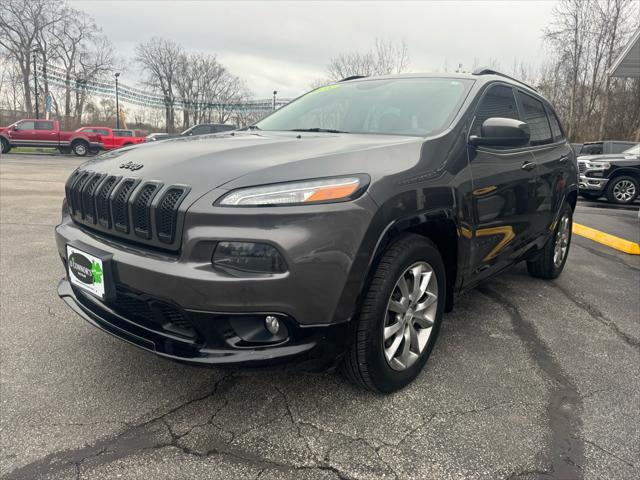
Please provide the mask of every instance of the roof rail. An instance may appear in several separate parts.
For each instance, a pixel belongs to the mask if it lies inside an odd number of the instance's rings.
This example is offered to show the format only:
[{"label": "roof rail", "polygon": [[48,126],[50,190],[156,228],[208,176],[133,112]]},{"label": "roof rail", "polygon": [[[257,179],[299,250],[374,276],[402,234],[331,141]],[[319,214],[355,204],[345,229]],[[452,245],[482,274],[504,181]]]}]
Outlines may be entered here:
[{"label": "roof rail", "polygon": [[357,79],[366,78],[366,76],[364,75],[354,75],[343,78],[337,82],[343,82]]},{"label": "roof rail", "polygon": [[501,76],[509,79],[519,83],[527,87],[536,92],[539,92],[536,88],[520,80],[505,74],[493,69],[486,67],[481,67],[476,69],[471,73],[474,75],[484,75],[491,74]]}]

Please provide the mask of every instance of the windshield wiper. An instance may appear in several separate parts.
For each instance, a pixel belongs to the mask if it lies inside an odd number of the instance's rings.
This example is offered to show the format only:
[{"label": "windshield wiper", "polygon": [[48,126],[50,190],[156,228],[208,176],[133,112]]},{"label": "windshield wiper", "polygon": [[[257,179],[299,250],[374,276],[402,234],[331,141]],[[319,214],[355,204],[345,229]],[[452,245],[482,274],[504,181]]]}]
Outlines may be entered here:
[{"label": "windshield wiper", "polygon": [[252,131],[250,130],[262,130],[256,125],[251,125],[247,127],[246,126],[246,130]]},{"label": "windshield wiper", "polygon": [[314,127],[315,128],[294,129],[286,130],[286,131],[307,132],[314,132],[335,133],[350,133],[348,132],[339,130]]}]

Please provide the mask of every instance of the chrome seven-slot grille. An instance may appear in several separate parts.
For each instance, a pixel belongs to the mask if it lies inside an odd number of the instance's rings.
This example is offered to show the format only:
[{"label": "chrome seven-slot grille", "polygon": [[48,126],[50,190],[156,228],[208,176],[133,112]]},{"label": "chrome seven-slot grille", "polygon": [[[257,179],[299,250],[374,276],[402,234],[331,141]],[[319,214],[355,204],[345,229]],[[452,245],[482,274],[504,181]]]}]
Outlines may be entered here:
[{"label": "chrome seven-slot grille", "polygon": [[584,173],[586,170],[586,162],[580,161],[578,163],[579,173]]},{"label": "chrome seven-slot grille", "polygon": [[174,185],[163,188],[163,183],[147,181],[86,171],[77,171],[72,174],[65,187],[67,201],[73,220],[83,225],[140,241],[156,240],[168,246],[173,245],[177,232],[178,208],[190,189],[185,186]]}]

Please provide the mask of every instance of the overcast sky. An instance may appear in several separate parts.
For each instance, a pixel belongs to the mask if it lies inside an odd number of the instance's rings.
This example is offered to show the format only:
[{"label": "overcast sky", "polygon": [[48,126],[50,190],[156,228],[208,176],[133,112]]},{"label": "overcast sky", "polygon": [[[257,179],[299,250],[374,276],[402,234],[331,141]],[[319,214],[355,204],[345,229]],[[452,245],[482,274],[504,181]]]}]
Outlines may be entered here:
[{"label": "overcast sky", "polygon": [[[187,49],[214,54],[233,73],[244,79],[256,98],[269,98],[273,90],[279,90],[279,96],[294,97],[309,89],[314,81],[325,76],[325,68],[331,57],[346,51],[365,51],[371,48],[376,37],[394,41],[407,41],[410,58],[409,70],[417,72],[443,71],[446,63],[451,71],[460,63],[470,69],[476,59],[483,65],[494,59],[508,70],[515,58],[534,64],[539,63],[544,54],[541,47],[541,29],[550,22],[554,1],[486,1],[362,2],[190,1],[103,1],[73,0],[73,6],[90,13],[113,43],[119,56],[131,59],[137,44],[153,36],[168,37],[180,43]],[[135,84],[140,75],[132,69],[121,76],[122,83]]]}]

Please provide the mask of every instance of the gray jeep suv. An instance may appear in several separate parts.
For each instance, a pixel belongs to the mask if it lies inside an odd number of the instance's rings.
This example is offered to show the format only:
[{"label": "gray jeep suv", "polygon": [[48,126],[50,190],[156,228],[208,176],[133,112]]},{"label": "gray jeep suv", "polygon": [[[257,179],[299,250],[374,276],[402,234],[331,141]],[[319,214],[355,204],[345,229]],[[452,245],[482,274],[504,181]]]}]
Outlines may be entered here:
[{"label": "gray jeep suv", "polygon": [[531,87],[492,70],[480,70],[468,75],[407,75],[352,79],[312,90],[244,131],[171,140],[116,150],[92,159],[73,172],[67,183],[61,223],[56,228],[57,247],[68,274],[59,284],[58,293],[73,310],[98,328],[139,347],[168,358],[199,364],[263,365],[288,361],[305,368],[324,369],[340,366],[353,381],[374,391],[389,392],[402,388],[418,375],[433,349],[444,314],[460,294],[518,261],[527,261],[529,272],[539,278],[556,278],[564,267],[571,237],[572,214],[578,193],[575,157],[551,105]]}]

